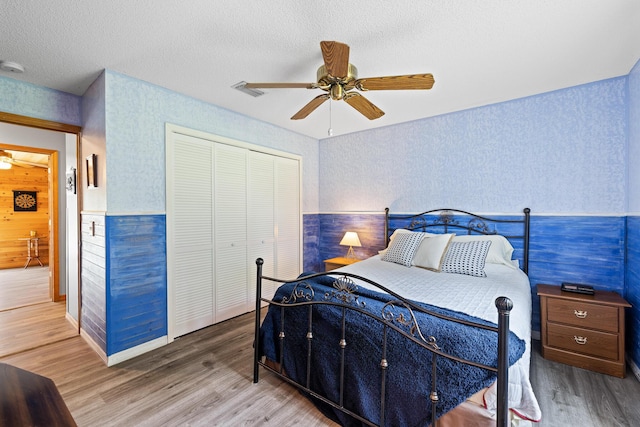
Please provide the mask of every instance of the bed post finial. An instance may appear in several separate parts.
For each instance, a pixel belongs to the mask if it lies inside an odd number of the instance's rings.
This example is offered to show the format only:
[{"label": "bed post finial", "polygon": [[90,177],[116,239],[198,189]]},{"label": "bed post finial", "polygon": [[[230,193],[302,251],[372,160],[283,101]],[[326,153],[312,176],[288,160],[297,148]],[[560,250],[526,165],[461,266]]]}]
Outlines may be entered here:
[{"label": "bed post finial", "polygon": [[384,233],[384,247],[388,246],[389,240],[389,213],[389,209],[387,206],[385,209],[385,214]]},{"label": "bed post finial", "polygon": [[507,316],[508,316],[513,307],[513,303],[512,302],[509,298],[505,297],[498,297],[495,302],[495,304],[499,312],[501,315],[504,311],[505,312]]}]

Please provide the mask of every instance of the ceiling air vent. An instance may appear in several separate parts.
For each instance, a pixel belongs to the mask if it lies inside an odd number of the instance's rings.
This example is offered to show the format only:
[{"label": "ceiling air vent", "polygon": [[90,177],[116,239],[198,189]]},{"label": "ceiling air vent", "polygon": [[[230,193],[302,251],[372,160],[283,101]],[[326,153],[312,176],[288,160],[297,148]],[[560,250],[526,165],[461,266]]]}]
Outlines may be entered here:
[{"label": "ceiling air vent", "polygon": [[236,89],[251,96],[256,97],[262,96],[266,93],[262,91],[257,89],[249,88],[244,87],[248,83],[244,81],[242,81],[232,86],[232,88]]}]

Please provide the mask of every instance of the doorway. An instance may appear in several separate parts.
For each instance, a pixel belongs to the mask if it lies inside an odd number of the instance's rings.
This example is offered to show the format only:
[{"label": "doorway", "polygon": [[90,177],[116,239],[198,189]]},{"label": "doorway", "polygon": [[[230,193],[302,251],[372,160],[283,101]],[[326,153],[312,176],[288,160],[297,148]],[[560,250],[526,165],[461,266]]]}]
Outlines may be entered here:
[{"label": "doorway", "polygon": [[[37,342],[42,338],[58,340],[78,335],[80,327],[79,238],[79,195],[65,188],[68,171],[77,169],[80,135],[80,127],[4,113],[0,113],[0,150],[11,153],[13,165],[29,170],[28,174],[37,175],[38,166],[28,165],[43,160],[47,164],[44,170],[49,171],[42,188],[32,183],[23,189],[17,181],[9,183],[11,194],[17,189],[34,190],[41,195],[40,203],[37,207],[49,216],[36,228],[36,216],[20,216],[21,221],[31,221],[33,225],[26,225],[26,230],[21,230],[21,241],[16,242],[26,245],[29,237],[36,237],[39,246],[37,255],[33,246],[29,246],[31,253],[25,258],[13,260],[19,264],[18,268],[0,269],[0,280],[18,287],[18,293],[27,294],[28,284],[46,281],[46,302],[37,303],[37,299],[44,299],[41,291],[34,291],[37,304],[25,303],[17,299],[15,304],[21,308],[12,309],[10,314],[0,310],[0,336],[7,333],[7,328],[20,327],[20,333],[29,335],[30,339],[21,344],[31,348],[51,342]],[[12,204],[10,209],[4,206],[2,227],[6,227],[12,217],[15,221],[9,226],[18,228],[20,222],[19,213]],[[16,350],[0,348],[0,356],[10,354]],[[50,140],[60,141],[50,146]],[[26,247],[21,249],[21,253],[26,252]],[[3,248],[10,245],[3,242]],[[30,328],[27,332],[21,328]],[[17,324],[14,319],[21,319]],[[24,170],[17,176],[25,174]]]}]

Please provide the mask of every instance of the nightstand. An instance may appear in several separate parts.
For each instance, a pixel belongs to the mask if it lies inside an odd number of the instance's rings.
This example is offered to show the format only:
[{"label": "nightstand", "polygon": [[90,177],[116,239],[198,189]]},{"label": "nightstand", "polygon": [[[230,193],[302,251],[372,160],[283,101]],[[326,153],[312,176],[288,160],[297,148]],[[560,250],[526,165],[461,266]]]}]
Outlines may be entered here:
[{"label": "nightstand", "polygon": [[360,261],[359,259],[342,257],[337,257],[325,260],[324,259],[325,267],[325,271],[330,271],[342,267],[353,264]]},{"label": "nightstand", "polygon": [[542,356],[547,359],[590,370],[622,378],[625,374],[625,308],[632,306],[615,292],[596,290],[594,296],[561,291],[560,286],[537,284],[537,293],[540,297]]}]

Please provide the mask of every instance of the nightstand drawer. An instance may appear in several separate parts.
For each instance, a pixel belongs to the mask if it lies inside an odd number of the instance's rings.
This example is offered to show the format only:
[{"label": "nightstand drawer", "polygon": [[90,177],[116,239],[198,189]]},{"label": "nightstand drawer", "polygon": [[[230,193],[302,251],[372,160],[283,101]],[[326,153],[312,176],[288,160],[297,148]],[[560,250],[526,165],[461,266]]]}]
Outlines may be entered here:
[{"label": "nightstand drawer", "polygon": [[548,303],[547,320],[553,322],[562,323],[584,328],[590,328],[617,333],[618,331],[618,320],[619,312],[617,307],[600,305],[581,301],[558,299],[549,299]]},{"label": "nightstand drawer", "polygon": [[601,358],[616,360],[619,358],[618,337],[616,334],[612,334],[574,327],[549,323],[547,327],[548,346],[585,354]]}]

